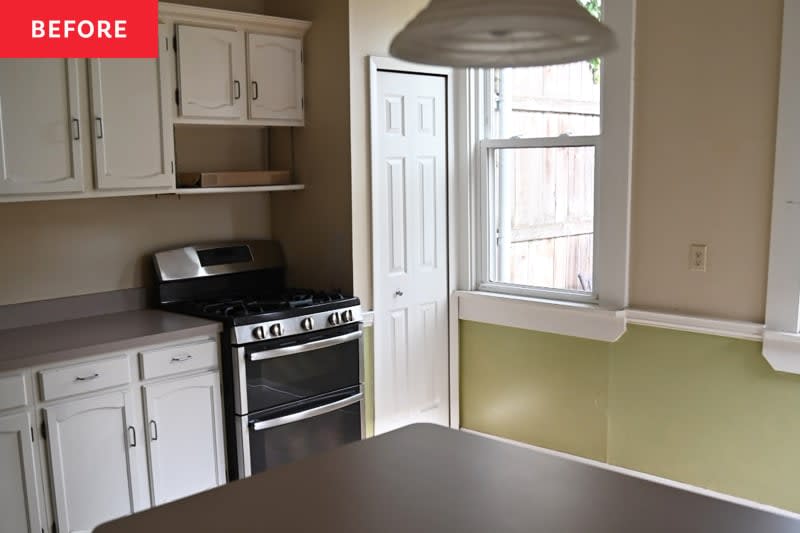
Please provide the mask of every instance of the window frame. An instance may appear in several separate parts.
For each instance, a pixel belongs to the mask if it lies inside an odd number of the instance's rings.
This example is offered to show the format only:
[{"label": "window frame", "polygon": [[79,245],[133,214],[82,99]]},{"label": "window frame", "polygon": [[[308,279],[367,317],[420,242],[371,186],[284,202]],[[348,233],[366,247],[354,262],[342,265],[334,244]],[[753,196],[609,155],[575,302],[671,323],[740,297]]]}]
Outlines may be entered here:
[{"label": "window frame", "polygon": [[775,370],[800,374],[800,248],[797,244],[797,231],[800,227],[800,160],[796,147],[800,141],[800,65],[794,59],[800,51],[800,2],[786,2],[784,6],[782,45],[774,178],[770,249],[767,288],[765,327],[762,353]]},{"label": "window frame", "polygon": [[[473,132],[471,187],[473,197],[469,214],[472,221],[469,247],[473,250],[469,288],[475,291],[517,296],[544,301],[583,303],[606,309],[624,309],[628,303],[630,220],[633,120],[634,44],[636,0],[607,0],[604,4],[604,22],[615,32],[618,48],[603,58],[601,68],[600,109],[601,130],[599,135],[542,138],[508,139],[490,139],[490,101],[493,83],[489,70],[473,70],[469,72]],[[492,242],[496,237],[496,229],[492,221],[494,201],[489,175],[490,153],[499,148],[533,148],[595,146],[593,293],[496,282],[492,281]]]},{"label": "window frame", "polygon": [[[597,155],[600,135],[589,136],[507,139],[482,139],[479,143],[481,177],[480,181],[482,189],[481,198],[482,210],[481,223],[482,255],[477,268],[480,281],[477,288],[482,291],[551,300],[588,303],[594,303],[598,301],[597,291],[593,288],[592,292],[582,292],[563,289],[517,284],[508,282],[490,281],[496,278],[496,254],[493,243],[496,238],[496,224],[491,222],[497,218],[497,204],[494,192],[496,183],[491,176],[493,164],[493,152],[502,149],[557,148],[591,147],[595,148],[595,174],[597,170]],[[593,254],[597,253],[597,245],[595,240]]]}]

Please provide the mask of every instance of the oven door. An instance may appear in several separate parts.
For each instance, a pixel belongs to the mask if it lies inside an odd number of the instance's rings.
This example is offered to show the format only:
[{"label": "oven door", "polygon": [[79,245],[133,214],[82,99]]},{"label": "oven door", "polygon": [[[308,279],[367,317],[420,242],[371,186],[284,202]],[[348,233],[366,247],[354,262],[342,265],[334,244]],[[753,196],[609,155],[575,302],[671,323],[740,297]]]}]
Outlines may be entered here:
[{"label": "oven door", "polygon": [[330,330],[248,345],[234,349],[234,406],[236,415],[243,415],[293,403],[324,394],[360,385],[362,381],[362,333],[358,323]]},{"label": "oven door", "polygon": [[260,413],[238,417],[237,429],[239,477],[243,478],[282,465],[297,461],[312,455],[363,439],[365,435],[364,406],[363,390],[361,386],[328,394],[282,409],[270,409]]}]

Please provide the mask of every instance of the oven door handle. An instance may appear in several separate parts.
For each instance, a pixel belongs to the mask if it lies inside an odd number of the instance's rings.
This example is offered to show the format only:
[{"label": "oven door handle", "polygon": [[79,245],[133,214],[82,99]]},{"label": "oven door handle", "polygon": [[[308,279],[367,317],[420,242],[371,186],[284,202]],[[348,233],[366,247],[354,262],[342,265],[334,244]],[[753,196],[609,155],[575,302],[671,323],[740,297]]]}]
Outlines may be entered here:
[{"label": "oven door handle", "polygon": [[351,333],[327,339],[291,346],[260,352],[256,352],[249,355],[249,359],[253,362],[306,352],[338,345],[358,339],[363,335],[362,331],[357,331]]},{"label": "oven door handle", "polygon": [[253,431],[260,431],[300,421],[330,413],[359,402],[363,400],[364,396],[363,391],[356,394],[335,402],[310,409],[300,412],[273,419],[266,420],[258,422],[251,422]]}]

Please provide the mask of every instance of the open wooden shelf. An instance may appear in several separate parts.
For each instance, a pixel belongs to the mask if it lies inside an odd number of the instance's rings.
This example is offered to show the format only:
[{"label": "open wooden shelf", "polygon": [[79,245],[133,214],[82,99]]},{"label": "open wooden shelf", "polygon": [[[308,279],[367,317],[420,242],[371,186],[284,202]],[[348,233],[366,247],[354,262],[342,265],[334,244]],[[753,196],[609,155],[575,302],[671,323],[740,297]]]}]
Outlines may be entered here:
[{"label": "open wooden shelf", "polygon": [[302,184],[290,184],[288,185],[250,186],[242,187],[220,187],[198,188],[178,188],[170,192],[171,194],[186,195],[211,194],[241,193],[256,192],[270,192],[293,191],[303,190],[306,186]]}]

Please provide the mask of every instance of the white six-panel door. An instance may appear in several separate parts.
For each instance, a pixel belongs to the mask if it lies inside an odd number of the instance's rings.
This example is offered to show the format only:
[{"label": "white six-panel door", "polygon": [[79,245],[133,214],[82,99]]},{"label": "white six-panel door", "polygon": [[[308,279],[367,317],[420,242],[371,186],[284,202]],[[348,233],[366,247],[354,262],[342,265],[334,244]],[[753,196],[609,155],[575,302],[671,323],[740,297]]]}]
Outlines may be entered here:
[{"label": "white six-panel door", "polygon": [[251,119],[281,119],[301,122],[304,116],[303,105],[303,80],[302,39],[256,34],[248,34],[248,69],[250,85],[249,106],[249,114]]},{"label": "white six-panel door", "polygon": [[0,533],[39,533],[42,529],[41,523],[37,473],[34,457],[34,446],[32,440],[32,427],[29,414],[22,413],[0,417]]},{"label": "white six-panel door", "polygon": [[84,187],[84,165],[82,159],[82,146],[90,134],[90,129],[80,122],[80,79],[77,59],[0,59],[0,194],[26,194],[72,192],[82,191]]},{"label": "white six-panel door", "polygon": [[448,348],[447,180],[446,77],[439,76],[377,71],[377,86],[373,90],[373,199],[374,290],[375,310],[375,429],[378,434],[415,422],[429,422],[447,425],[449,420]]},{"label": "white six-panel door", "polygon": [[140,466],[146,460],[144,436],[135,414],[135,406],[130,393],[126,391],[62,403],[43,409],[48,435],[49,455],[55,512],[59,533],[89,532],[101,523],[148,508],[147,481],[139,476]]},{"label": "white six-panel door", "polygon": [[225,459],[219,378],[219,373],[215,372],[193,377],[183,378],[144,387],[150,466],[152,505],[159,505],[225,484]]},{"label": "white six-panel door", "polygon": [[244,43],[244,33],[240,31],[215,29],[181,25],[177,25],[178,55],[178,70],[180,93],[180,115],[186,117],[221,118],[245,118],[246,74]]},{"label": "white six-panel door", "polygon": [[[94,152],[96,166],[96,184],[99,189],[111,189],[153,187],[168,187],[174,183],[173,171],[174,143],[169,118],[168,72],[166,62],[160,58],[150,59],[90,59],[90,66]],[[168,53],[169,39],[165,36],[166,25],[160,25],[160,50],[162,54]]]}]

